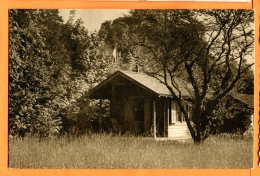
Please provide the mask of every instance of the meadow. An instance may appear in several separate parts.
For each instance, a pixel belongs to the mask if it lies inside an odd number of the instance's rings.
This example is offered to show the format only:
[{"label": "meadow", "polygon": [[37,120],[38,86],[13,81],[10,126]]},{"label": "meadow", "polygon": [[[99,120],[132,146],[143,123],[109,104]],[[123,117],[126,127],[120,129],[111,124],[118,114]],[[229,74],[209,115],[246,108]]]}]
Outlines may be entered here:
[{"label": "meadow", "polygon": [[120,136],[109,134],[94,134],[78,137],[55,137],[39,141],[37,137],[13,138],[9,138],[9,167],[14,168],[251,168],[253,160],[253,142],[252,138],[246,138],[239,136],[231,136],[225,135],[214,137],[210,137],[201,145],[194,145],[192,141],[156,141],[151,138],[144,138]]}]

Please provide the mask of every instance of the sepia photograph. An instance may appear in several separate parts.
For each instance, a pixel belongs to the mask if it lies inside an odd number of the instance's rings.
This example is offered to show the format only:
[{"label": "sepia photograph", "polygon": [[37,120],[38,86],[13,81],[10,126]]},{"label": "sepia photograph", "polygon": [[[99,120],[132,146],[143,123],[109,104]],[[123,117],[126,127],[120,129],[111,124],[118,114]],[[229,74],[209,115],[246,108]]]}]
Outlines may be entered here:
[{"label": "sepia photograph", "polygon": [[253,167],[253,147],[254,80],[255,69],[254,61],[255,23],[253,10],[220,10],[132,9],[9,9],[9,73],[8,118],[8,168],[42,168],[53,169],[66,168],[89,169],[187,169],[191,168],[206,169],[216,168],[221,169],[249,169]]}]

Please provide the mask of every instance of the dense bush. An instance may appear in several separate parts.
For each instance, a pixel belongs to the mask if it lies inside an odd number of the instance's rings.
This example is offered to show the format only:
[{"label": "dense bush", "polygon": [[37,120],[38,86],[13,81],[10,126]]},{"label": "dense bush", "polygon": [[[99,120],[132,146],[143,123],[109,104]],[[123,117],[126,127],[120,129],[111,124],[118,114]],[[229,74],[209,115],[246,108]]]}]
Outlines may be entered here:
[{"label": "dense bush", "polygon": [[[61,114],[62,119],[63,129],[62,134],[79,135],[85,134],[86,133],[90,133],[97,132],[101,130],[106,131],[110,129],[111,128],[107,126],[107,124],[109,117],[109,102],[105,100],[102,104],[102,109],[98,101],[81,98],[75,103],[63,110]],[[101,127],[99,123],[99,118],[103,119],[102,120]]]},{"label": "dense bush", "polygon": [[[101,39],[94,33],[89,33],[87,29],[83,26],[80,19],[75,21],[73,10],[71,13],[68,21],[64,23],[57,10],[9,10],[9,25],[10,29],[9,44],[9,128],[9,134],[14,136],[17,135],[22,137],[28,134],[38,135],[44,137],[60,133],[67,128],[64,117],[73,121],[77,120],[80,126],[78,131],[83,131],[90,128],[95,128],[93,124],[97,117],[95,115],[95,106],[91,106],[87,108],[78,107],[80,99],[87,91],[105,77],[107,72],[107,62],[110,58]],[[72,113],[75,109],[79,109],[76,115]],[[85,102],[81,102],[85,106]]]},{"label": "dense bush", "polygon": [[219,105],[214,112],[212,116],[211,127],[211,133],[213,134],[226,133],[230,133],[234,134],[235,133],[242,134],[250,128],[250,123],[251,125],[252,119],[253,109],[248,107],[247,105],[238,101],[230,96],[229,96],[223,100]]}]

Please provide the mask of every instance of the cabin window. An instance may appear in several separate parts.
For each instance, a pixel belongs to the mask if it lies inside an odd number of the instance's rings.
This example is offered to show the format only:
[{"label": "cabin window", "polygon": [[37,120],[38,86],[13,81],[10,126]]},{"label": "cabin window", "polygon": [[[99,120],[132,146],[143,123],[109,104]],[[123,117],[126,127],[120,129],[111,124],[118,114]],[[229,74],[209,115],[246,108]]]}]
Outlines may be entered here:
[{"label": "cabin window", "polygon": [[[170,104],[169,120],[170,125],[171,124],[175,124],[177,122],[185,122],[185,120],[184,116],[176,102],[172,101]],[[188,114],[188,118],[191,118],[191,109],[192,109],[190,104],[186,102],[185,101],[184,108],[187,110]]]},{"label": "cabin window", "polygon": [[142,99],[134,99],[134,120],[137,121],[144,121],[144,100]]},{"label": "cabin window", "polygon": [[171,124],[175,124],[177,120],[177,117],[176,104],[175,102],[171,101],[170,106],[170,111],[169,115],[170,115],[169,119],[169,123]]},{"label": "cabin window", "polygon": [[177,121],[182,122],[184,122],[185,121],[183,113],[181,111],[179,106],[177,106]]}]

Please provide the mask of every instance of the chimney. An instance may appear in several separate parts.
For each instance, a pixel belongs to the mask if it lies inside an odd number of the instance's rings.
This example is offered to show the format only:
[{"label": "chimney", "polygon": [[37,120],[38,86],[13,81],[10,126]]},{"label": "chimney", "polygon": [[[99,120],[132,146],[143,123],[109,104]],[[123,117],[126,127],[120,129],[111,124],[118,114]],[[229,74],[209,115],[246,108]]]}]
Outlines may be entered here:
[{"label": "chimney", "polygon": [[140,71],[140,69],[139,64],[136,64],[135,66],[135,70],[134,71],[139,73]]}]

